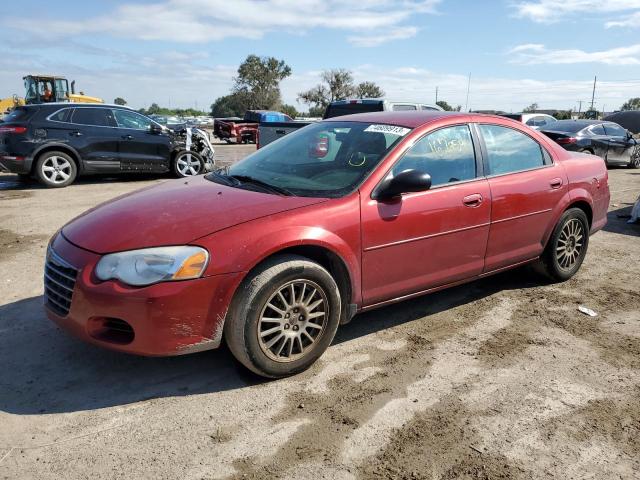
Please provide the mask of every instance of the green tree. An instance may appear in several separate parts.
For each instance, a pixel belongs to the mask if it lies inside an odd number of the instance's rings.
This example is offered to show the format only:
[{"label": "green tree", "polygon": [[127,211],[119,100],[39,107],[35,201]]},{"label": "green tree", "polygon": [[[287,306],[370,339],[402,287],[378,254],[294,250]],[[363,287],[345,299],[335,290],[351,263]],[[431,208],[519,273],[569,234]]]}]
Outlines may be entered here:
[{"label": "green tree", "polygon": [[640,97],[633,97],[635,98],[631,98],[621,106],[620,110],[640,110]]},{"label": "green tree", "polygon": [[127,104],[126,100],[120,97],[116,97],[114,100],[114,104],[123,106]]},{"label": "green tree", "polygon": [[231,94],[217,98],[211,106],[211,115],[214,117],[225,117],[238,116],[242,117],[247,109],[249,109],[249,102],[246,94],[242,93],[233,93]]},{"label": "green tree", "polygon": [[161,109],[157,103],[152,103],[150,107],[148,108],[146,112],[148,115],[159,114]]},{"label": "green tree", "polygon": [[534,113],[538,110],[538,106],[539,107],[537,103],[533,103],[527,107],[523,109],[523,113]]},{"label": "green tree", "polygon": [[436,105],[440,106],[443,110],[448,111],[461,111],[462,107],[461,104],[454,108],[447,102],[443,100],[441,100],[436,102]]},{"label": "green tree", "polygon": [[296,109],[293,105],[283,104],[280,109],[281,112],[286,114],[290,116],[294,120],[299,114]]},{"label": "green tree", "polygon": [[235,78],[232,94],[240,94],[247,102],[248,109],[278,109],[281,103],[280,82],[284,79],[291,75],[291,69],[283,60],[279,60],[274,57],[261,57],[252,54],[248,56],[238,69],[238,74]]},{"label": "green tree", "polygon": [[554,116],[557,120],[566,120],[571,119],[572,114],[572,110],[560,110],[555,113]]},{"label": "green tree", "polygon": [[354,93],[355,97],[360,98],[381,98],[385,96],[385,92],[378,85],[373,82],[367,81],[359,83],[355,88]]},{"label": "green tree", "polygon": [[325,108],[319,107],[310,107],[309,109],[308,116],[311,117],[323,117],[325,110]]},{"label": "green tree", "polygon": [[298,94],[298,100],[313,107],[325,109],[327,105],[333,101],[346,99],[356,94],[356,89],[351,71],[344,69],[324,70],[321,75],[321,83],[307,91]]}]

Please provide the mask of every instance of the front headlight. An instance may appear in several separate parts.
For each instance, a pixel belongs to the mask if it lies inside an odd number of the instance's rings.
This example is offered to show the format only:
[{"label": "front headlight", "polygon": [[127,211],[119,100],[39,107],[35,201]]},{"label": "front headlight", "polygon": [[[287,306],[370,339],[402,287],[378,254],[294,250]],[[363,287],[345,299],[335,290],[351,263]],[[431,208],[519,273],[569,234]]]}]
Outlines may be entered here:
[{"label": "front headlight", "polygon": [[207,265],[209,256],[207,251],[201,247],[189,246],[171,246],[136,250],[105,255],[98,263],[95,270],[96,276],[101,280],[117,279],[129,285],[136,286],[142,286],[165,281],[193,279],[201,276]]}]

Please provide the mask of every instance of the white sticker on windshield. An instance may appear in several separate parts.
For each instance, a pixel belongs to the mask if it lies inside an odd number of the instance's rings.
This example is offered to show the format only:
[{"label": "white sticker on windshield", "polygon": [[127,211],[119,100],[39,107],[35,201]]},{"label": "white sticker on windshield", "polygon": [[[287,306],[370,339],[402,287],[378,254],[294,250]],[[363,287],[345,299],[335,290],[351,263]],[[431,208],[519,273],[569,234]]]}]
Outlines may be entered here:
[{"label": "white sticker on windshield", "polygon": [[371,132],[386,133],[399,136],[403,136],[412,131],[408,128],[397,126],[389,125],[375,124],[367,127],[364,131],[367,132]]}]

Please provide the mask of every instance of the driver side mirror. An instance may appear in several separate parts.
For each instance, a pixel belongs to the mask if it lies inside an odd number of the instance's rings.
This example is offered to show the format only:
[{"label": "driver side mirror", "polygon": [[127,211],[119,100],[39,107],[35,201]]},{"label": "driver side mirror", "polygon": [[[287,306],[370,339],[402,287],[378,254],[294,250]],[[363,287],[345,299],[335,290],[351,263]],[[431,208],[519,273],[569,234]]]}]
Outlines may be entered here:
[{"label": "driver side mirror", "polygon": [[158,134],[162,133],[163,130],[161,126],[157,124],[153,123],[150,126],[150,133],[154,134]]},{"label": "driver side mirror", "polygon": [[386,201],[400,196],[404,193],[408,193],[425,191],[431,189],[431,178],[428,173],[413,169],[409,169],[401,172],[394,176],[388,176],[372,193],[371,198],[378,201]]}]

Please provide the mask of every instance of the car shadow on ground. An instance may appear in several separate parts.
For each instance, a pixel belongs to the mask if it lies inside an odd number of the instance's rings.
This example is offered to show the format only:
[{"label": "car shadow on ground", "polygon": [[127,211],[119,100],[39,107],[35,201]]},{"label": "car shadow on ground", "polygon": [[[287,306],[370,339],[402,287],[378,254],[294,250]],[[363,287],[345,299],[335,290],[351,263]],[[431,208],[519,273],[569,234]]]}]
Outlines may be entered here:
[{"label": "car shadow on ground", "polygon": [[[213,351],[179,357],[153,358],[138,357],[109,351],[82,342],[67,335],[45,318],[41,295],[0,307],[0,411],[21,415],[72,412],[129,404],[155,398],[219,392],[255,385],[267,381],[250,373],[236,362],[226,347]],[[525,269],[519,269],[489,278],[358,315],[348,324],[340,328],[334,343],[343,343],[374,332],[426,317],[451,308],[469,303],[502,290],[527,288],[541,285],[542,280]]]},{"label": "car shadow on ground", "polygon": [[603,230],[608,232],[639,237],[640,235],[640,221],[632,224],[627,223],[628,219],[630,218],[631,210],[634,204],[632,203],[620,203],[620,208],[608,212],[607,217],[607,223]]},{"label": "car shadow on ground", "polygon": [[[157,173],[153,174],[147,173],[133,173],[129,174],[107,175],[98,175],[82,176],[76,179],[68,188],[78,185],[87,185],[99,184],[122,183],[170,179],[175,177],[167,173]],[[16,175],[0,175],[0,191],[5,190],[39,190],[48,188],[41,184],[35,179],[22,179]]]}]

